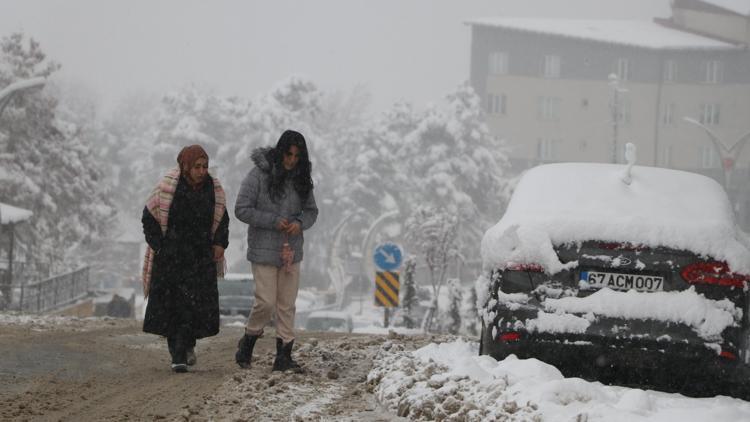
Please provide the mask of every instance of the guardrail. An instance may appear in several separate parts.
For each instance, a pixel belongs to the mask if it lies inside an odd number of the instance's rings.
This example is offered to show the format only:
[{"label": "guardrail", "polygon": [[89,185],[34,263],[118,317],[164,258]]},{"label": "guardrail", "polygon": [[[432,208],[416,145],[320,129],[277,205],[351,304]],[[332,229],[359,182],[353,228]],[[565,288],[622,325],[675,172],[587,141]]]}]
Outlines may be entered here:
[{"label": "guardrail", "polygon": [[61,308],[66,305],[71,304],[87,296],[89,288],[89,266],[71,272],[46,279],[38,282],[22,285],[19,300],[19,311],[27,313],[42,313]]}]

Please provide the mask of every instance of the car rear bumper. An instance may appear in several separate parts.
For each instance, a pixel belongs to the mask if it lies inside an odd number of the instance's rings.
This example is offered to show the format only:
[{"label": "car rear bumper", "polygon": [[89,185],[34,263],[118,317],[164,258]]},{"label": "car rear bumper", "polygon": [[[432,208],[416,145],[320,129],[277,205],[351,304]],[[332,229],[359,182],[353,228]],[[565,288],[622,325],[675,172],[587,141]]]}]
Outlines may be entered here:
[{"label": "car rear bumper", "polygon": [[536,358],[557,367],[564,375],[600,381],[604,383],[650,388],[696,396],[724,394],[750,400],[750,368],[738,360],[727,359],[720,356],[715,351],[703,346],[638,339],[621,339],[591,335],[535,333],[516,331],[518,337],[512,335],[512,340],[493,339],[490,330],[483,330],[481,352],[500,360],[513,353],[519,358]]}]

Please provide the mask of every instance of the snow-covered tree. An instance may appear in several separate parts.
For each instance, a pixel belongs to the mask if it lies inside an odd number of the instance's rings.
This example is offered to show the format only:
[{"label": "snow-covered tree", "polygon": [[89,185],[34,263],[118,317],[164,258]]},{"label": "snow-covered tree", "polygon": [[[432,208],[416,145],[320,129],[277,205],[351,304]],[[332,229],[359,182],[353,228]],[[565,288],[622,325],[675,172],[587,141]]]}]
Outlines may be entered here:
[{"label": "snow-covered tree", "polygon": [[[421,204],[430,204],[456,216],[461,227],[459,233],[461,250],[470,254],[478,253],[478,242],[485,228],[496,221],[506,200],[505,193],[507,160],[505,151],[501,142],[490,134],[484,122],[479,98],[467,83],[446,97],[445,107],[434,106],[425,112],[417,126],[404,140],[404,146],[399,155],[404,164],[403,168],[412,184],[412,201]],[[469,220],[473,224],[461,224]]]},{"label": "snow-covered tree", "polygon": [[462,310],[463,294],[459,279],[453,278],[448,280],[448,299],[449,303],[448,316],[445,327],[448,332],[452,334],[458,334],[461,329],[462,321]]},{"label": "snow-covered tree", "polygon": [[136,92],[121,100],[104,120],[102,126],[103,135],[97,145],[100,154],[108,165],[107,176],[113,186],[112,198],[118,207],[121,224],[127,226],[120,229],[140,233],[140,224],[141,212],[147,196],[153,188],[163,170],[154,164],[154,147],[157,131],[156,127],[159,103],[159,96]]},{"label": "snow-covered tree", "polygon": [[401,306],[403,310],[403,321],[406,328],[412,328],[416,327],[417,323],[413,314],[418,301],[416,286],[414,276],[414,272],[416,264],[414,258],[410,258],[405,261],[404,266],[402,288],[402,293]]},{"label": "snow-covered tree", "polygon": [[[0,188],[0,201],[32,210],[34,214],[28,228],[30,233],[23,246],[31,258],[30,269],[39,277],[68,270],[81,264],[79,253],[67,255],[68,251],[78,251],[91,240],[106,234],[111,225],[111,218],[115,212],[108,198],[108,187],[103,174],[102,165],[91,148],[91,140],[84,127],[64,118],[65,113],[59,113],[58,100],[46,91],[36,91],[15,95],[0,117],[0,165],[2,169]],[[39,44],[17,32],[0,40],[0,88],[17,81],[42,76],[47,77],[61,67],[53,61],[48,61]]]},{"label": "snow-covered tree", "polygon": [[462,309],[464,331],[470,335],[475,336],[479,334],[480,320],[476,307],[477,297],[476,287],[473,284],[468,287],[468,294],[465,298]]}]

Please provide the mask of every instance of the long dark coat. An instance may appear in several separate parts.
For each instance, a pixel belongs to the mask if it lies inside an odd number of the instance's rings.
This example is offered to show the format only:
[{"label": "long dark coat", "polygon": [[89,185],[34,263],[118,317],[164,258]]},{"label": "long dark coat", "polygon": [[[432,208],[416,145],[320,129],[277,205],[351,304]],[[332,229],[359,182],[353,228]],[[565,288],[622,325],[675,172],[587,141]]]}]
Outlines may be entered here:
[{"label": "long dark coat", "polygon": [[169,212],[167,231],[164,236],[157,220],[144,207],[142,221],[146,241],[155,252],[148,303],[144,320],[143,331],[168,337],[180,335],[195,338],[200,338],[217,335],[220,324],[216,264],[213,260],[213,245],[228,247],[228,230],[229,218],[226,210],[214,236],[211,232],[215,201],[213,179],[209,175],[201,188],[193,190],[184,178],[180,177]]}]

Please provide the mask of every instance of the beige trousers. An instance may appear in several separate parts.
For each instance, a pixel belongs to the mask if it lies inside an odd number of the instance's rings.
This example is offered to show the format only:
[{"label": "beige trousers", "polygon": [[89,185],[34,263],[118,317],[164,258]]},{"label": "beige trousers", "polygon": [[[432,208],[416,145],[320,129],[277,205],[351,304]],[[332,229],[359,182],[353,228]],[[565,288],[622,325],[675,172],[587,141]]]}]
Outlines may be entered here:
[{"label": "beige trousers", "polygon": [[294,339],[294,323],[296,308],[295,304],[298,291],[300,263],[292,265],[292,272],[286,272],[283,267],[277,267],[270,265],[252,264],[252,270],[255,282],[255,302],[251,313],[246,325],[245,332],[250,335],[261,335],[265,326],[271,319],[274,312],[276,313],[276,334],[286,344]]}]

